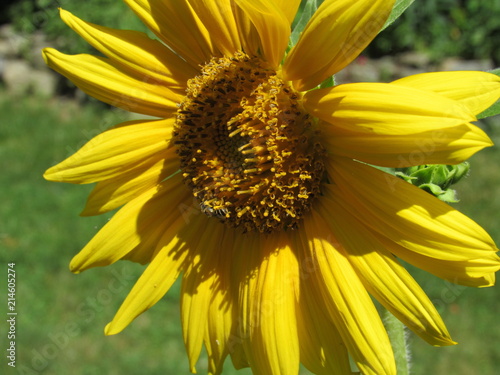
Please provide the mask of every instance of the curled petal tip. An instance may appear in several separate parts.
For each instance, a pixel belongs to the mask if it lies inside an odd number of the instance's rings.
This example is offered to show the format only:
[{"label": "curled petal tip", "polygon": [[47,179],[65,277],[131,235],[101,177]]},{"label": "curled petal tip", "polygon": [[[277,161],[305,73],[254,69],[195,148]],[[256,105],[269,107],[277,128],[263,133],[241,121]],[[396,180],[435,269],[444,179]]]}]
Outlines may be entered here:
[{"label": "curled petal tip", "polygon": [[112,331],[111,326],[111,322],[107,324],[104,329],[104,334],[107,336],[113,335],[119,333],[117,332]]},{"label": "curled petal tip", "polygon": [[69,268],[72,273],[77,274],[81,273],[82,269],[80,264],[77,264],[76,260],[75,262],[75,258],[73,258],[70,263]]}]

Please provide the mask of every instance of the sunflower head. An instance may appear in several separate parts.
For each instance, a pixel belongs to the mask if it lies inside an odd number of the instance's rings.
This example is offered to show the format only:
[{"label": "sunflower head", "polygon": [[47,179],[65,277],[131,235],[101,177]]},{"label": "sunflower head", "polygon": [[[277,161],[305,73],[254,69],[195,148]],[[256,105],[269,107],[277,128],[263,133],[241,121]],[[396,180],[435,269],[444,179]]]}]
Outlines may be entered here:
[{"label": "sunflower head", "polygon": [[[454,345],[434,305],[400,263],[399,258],[442,278],[469,286],[493,286],[495,273],[500,267],[494,242],[476,223],[426,192],[372,166],[403,168],[432,164],[458,164],[492,142],[472,121],[500,97],[500,78],[484,72],[448,72],[422,74],[387,83],[354,83],[322,88],[320,84],[354,60],[379,31],[393,8],[394,0],[324,0],[305,26],[295,46],[288,48],[292,25],[301,0],[124,0],[160,40],[135,31],[116,30],[87,23],[62,10],[61,18],[105,56],[67,55],[51,49],[43,50],[47,63],[87,93],[107,103],[156,118],[124,122],[98,135],[72,156],[45,172],[46,179],[76,183],[96,183],[83,214],[92,216],[122,207],[70,263],[74,273],[124,259],[149,264],[105,331],[107,335],[121,332],[130,322],[161,299],[178,277],[182,279],[181,306],[183,336],[193,373],[203,345],[208,353],[208,374],[219,375],[228,354],[237,368],[250,366],[257,375],[298,374],[301,361],[314,374],[351,374],[350,355],[363,374],[396,374],[396,368],[391,343],[374,304],[373,297],[414,332],[433,345]],[[179,213],[183,207],[193,208],[189,220]]]},{"label": "sunflower head", "polygon": [[256,231],[268,233],[275,230],[295,228],[302,216],[310,207],[314,197],[318,194],[324,170],[323,160],[324,151],[317,139],[317,125],[300,104],[300,95],[280,75],[261,59],[257,57],[252,58],[242,52],[237,52],[232,57],[214,58],[202,67],[201,74],[189,81],[186,95],[177,112],[174,138],[185,183],[191,188],[201,207],[203,212],[235,227],[241,226],[245,231]]}]

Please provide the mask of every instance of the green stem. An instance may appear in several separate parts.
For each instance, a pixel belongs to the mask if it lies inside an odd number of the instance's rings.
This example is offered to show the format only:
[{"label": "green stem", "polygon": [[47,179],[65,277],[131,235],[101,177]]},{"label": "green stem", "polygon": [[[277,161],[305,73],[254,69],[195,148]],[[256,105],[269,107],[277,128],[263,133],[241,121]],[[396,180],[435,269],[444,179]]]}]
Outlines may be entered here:
[{"label": "green stem", "polygon": [[410,355],[409,350],[407,346],[406,339],[405,326],[394,316],[388,311],[385,311],[384,316],[384,324],[387,330],[388,334],[394,353],[396,363],[397,371],[397,375],[409,375],[409,365]]}]

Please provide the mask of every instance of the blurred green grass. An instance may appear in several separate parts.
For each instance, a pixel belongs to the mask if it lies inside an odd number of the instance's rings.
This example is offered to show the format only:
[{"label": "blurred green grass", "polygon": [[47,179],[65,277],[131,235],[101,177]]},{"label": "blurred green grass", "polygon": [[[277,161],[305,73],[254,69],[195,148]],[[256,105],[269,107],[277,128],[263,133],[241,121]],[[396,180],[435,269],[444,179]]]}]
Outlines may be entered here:
[{"label": "blurred green grass", "polygon": [[[184,351],[180,326],[178,284],[155,307],[141,316],[121,334],[110,337],[103,336],[103,328],[110,320],[143,269],[140,265],[124,262],[74,275],[68,271],[69,261],[111,216],[82,218],[77,215],[83,207],[91,187],[46,182],[42,177],[44,170],[70,155],[87,140],[111,125],[127,119],[123,112],[94,105],[78,106],[71,102],[30,97],[10,99],[0,91],[0,108],[2,119],[0,130],[0,193],[3,199],[0,208],[0,256],[5,270],[8,262],[16,262],[18,290],[17,370],[7,369],[7,374],[63,374],[90,375],[189,374],[187,357]],[[500,287],[479,290],[455,286],[413,268],[413,273],[439,309],[452,335],[459,345],[445,348],[435,348],[412,336],[410,342],[413,353],[412,374],[492,375],[497,373],[500,356],[498,314],[500,307]],[[484,226],[499,244],[500,232],[497,220],[500,206],[500,172],[497,166],[500,154],[497,146],[473,156],[471,176],[459,185],[460,203],[457,207]],[[489,122],[489,135],[500,145],[499,120]],[[236,371],[227,361],[224,374],[251,374],[248,370]],[[203,355],[197,367],[199,373],[206,373],[207,361]],[[6,348],[5,335],[1,334],[1,349]]]}]

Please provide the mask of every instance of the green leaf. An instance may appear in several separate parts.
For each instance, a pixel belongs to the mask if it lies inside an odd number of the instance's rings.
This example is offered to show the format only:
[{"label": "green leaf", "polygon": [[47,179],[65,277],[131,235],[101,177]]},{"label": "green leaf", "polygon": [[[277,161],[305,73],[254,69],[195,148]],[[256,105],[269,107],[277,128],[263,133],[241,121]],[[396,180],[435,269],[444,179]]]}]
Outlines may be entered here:
[{"label": "green leaf", "polygon": [[[477,116],[478,119],[482,119],[500,114],[500,100],[496,100],[498,101],[495,103],[489,108],[478,115]],[[498,68],[491,71],[489,72],[499,76],[500,76],[500,68]]]},{"label": "green leaf", "polygon": [[291,48],[296,44],[299,39],[301,34],[312,16],[324,0],[307,0],[300,14],[294,23],[295,25],[291,34],[289,41],[289,48]]},{"label": "green leaf", "polygon": [[388,19],[380,31],[384,30],[386,28],[392,24],[396,19],[400,17],[403,13],[414,1],[415,0],[396,0],[395,4],[390,15]]}]

